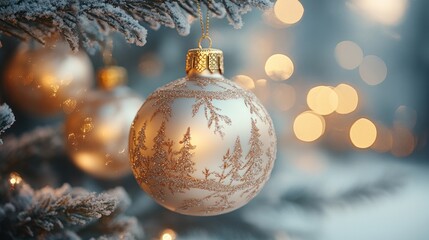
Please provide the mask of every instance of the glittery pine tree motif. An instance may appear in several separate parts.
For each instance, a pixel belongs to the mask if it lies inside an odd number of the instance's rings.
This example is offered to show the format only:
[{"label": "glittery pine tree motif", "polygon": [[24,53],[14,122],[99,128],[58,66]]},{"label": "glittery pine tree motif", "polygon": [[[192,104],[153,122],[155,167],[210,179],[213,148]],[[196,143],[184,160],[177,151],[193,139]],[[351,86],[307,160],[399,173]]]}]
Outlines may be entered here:
[{"label": "glittery pine tree motif", "polygon": [[[146,103],[152,111],[146,112],[147,116],[138,114],[135,121],[141,123],[138,128],[132,127],[130,135],[132,144],[130,153],[132,168],[137,180],[145,190],[155,199],[161,203],[168,203],[171,198],[175,199],[174,209],[180,212],[199,212],[207,214],[232,210],[251,199],[257,194],[268,179],[273,165],[275,154],[275,136],[271,120],[265,109],[253,94],[239,87],[229,80],[199,77],[190,79],[186,77],[168,84],[160,88],[147,98]],[[235,136],[232,145],[224,149],[219,158],[217,166],[211,165],[204,166],[204,159],[196,159],[195,155],[199,150],[198,142],[193,142],[192,135],[192,125],[185,127],[180,138],[171,139],[169,134],[172,130],[173,125],[167,123],[174,120],[173,104],[179,99],[187,99],[186,106],[192,119],[202,113],[201,117],[207,121],[207,127],[213,131],[215,141],[223,141],[225,137],[232,140],[225,128],[238,126],[239,122],[232,123],[232,116],[222,108],[219,102],[232,101],[244,107],[239,111],[245,111],[250,117],[250,133]],[[197,196],[190,194],[187,199],[186,193],[198,191]],[[270,142],[262,142],[268,133]],[[261,133],[260,125],[265,128]],[[173,197],[179,193],[181,197]],[[144,121],[138,117],[144,117]]]},{"label": "glittery pine tree motif", "polygon": [[249,141],[250,148],[246,155],[243,154],[240,138],[237,138],[233,147],[228,149],[224,155],[220,166],[216,170],[212,170],[205,168],[203,172],[204,178],[199,180],[191,175],[195,172],[193,157],[194,152],[198,147],[192,143],[191,130],[189,126],[181,139],[178,143],[180,147],[179,151],[174,151],[176,143],[172,140],[165,137],[165,122],[162,123],[154,139],[154,144],[151,149],[153,154],[146,154],[147,146],[145,145],[146,139],[146,122],[136,136],[135,134],[134,144],[138,144],[140,150],[137,152],[131,160],[138,181],[147,186],[150,193],[157,199],[163,201],[166,194],[163,189],[168,189],[171,194],[182,193],[192,188],[206,190],[212,193],[202,198],[192,198],[185,200],[180,208],[184,210],[198,206],[210,199],[215,199],[214,204],[206,208],[205,211],[224,211],[222,210],[233,208],[234,201],[230,201],[230,197],[238,193],[248,199],[250,199],[258,192],[270,173],[270,170],[272,165],[274,148],[269,148],[265,151],[271,155],[270,160],[264,166],[261,157],[263,153],[261,145],[259,130],[256,125],[256,121],[252,119],[252,126],[251,137]]}]

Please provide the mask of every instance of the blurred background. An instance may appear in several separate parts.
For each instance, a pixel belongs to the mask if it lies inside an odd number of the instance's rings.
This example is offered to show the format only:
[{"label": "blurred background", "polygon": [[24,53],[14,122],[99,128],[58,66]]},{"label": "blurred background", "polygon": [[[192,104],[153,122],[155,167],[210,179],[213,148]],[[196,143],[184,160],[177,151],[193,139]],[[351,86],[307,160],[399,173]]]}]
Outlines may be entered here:
[{"label": "blurred background", "polygon": [[[148,239],[275,239],[378,240],[429,239],[429,168],[428,164],[429,96],[429,2],[422,0],[356,0],[340,1],[278,0],[273,9],[265,12],[255,10],[245,15],[243,29],[235,30],[223,19],[212,19],[211,36],[214,48],[223,49],[225,62],[225,76],[256,94],[272,115],[278,139],[278,154],[271,178],[260,194],[246,206],[234,212],[220,216],[200,218],[183,216],[161,208],[140,189],[131,175],[115,180],[103,180],[80,171],[66,156],[50,161],[57,171],[36,179],[31,173],[22,173],[24,178],[33,179],[33,187],[41,187],[47,184],[58,186],[65,182],[97,191],[120,185],[125,187],[134,202],[128,212],[138,217]],[[185,55],[188,49],[196,47],[200,32],[198,20],[193,22],[190,36],[180,37],[174,29],[163,28],[149,32],[147,43],[143,48],[128,44],[121,37],[113,36],[113,58],[116,64],[125,67],[128,73],[128,86],[138,95],[145,98],[157,88],[185,75]],[[18,136],[37,127],[61,125],[72,105],[63,103],[63,114],[48,117],[35,115],[13,103],[10,89],[1,84],[1,101],[10,104],[18,120],[6,134]],[[10,68],[9,63],[16,54],[19,42],[11,38],[2,38],[3,46],[0,50],[1,71],[2,77]],[[92,72],[103,66],[102,55],[98,52],[90,56]],[[91,85],[97,85],[94,76]]]}]

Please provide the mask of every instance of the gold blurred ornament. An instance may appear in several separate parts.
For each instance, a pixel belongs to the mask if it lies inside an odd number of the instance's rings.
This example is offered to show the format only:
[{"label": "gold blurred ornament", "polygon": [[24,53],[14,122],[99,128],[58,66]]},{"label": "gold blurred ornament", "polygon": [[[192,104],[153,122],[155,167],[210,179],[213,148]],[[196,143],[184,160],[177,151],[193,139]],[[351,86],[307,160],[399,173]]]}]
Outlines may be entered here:
[{"label": "gold blurred ornament", "polygon": [[[200,48],[188,50],[186,62],[187,77],[176,80],[158,89],[149,96],[137,114],[130,130],[129,147],[131,166],[137,182],[155,201],[170,210],[187,215],[206,216],[222,214],[241,207],[257,195],[270,176],[276,153],[276,138],[271,119],[266,110],[252,93],[243,89],[233,82],[223,77],[223,51],[211,48],[211,39],[204,33],[199,43]],[[202,48],[200,42],[205,39],[209,40],[210,48]]]},{"label": "gold blurred ornament", "polygon": [[55,43],[55,45],[43,46],[35,43],[33,47],[26,43],[21,44],[6,71],[5,80],[5,87],[7,90],[8,99],[18,108],[26,112],[40,116],[48,116],[57,114],[62,110],[67,113],[73,112],[77,99],[83,95],[92,85],[93,73],[92,64],[86,53],[80,51],[76,53],[72,52],[67,43],[60,41]]},{"label": "gold blurred ornament", "polygon": [[143,100],[132,91],[129,87],[121,86],[126,80],[126,69],[116,66],[109,66],[100,70],[98,75],[99,84],[101,89],[90,92],[83,98],[74,111],[68,115],[65,124],[65,132],[67,140],[68,151],[74,163],[81,169],[91,175],[99,178],[108,179],[114,179],[122,177],[130,173],[128,150],[128,139],[129,129],[134,116],[143,102]]}]

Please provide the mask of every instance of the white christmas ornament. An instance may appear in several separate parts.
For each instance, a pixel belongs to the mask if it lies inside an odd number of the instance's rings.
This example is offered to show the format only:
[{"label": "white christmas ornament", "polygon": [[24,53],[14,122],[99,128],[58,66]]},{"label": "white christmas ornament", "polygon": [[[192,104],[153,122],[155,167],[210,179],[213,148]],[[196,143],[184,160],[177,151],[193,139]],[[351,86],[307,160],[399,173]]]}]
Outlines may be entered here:
[{"label": "white christmas ornament", "polygon": [[255,197],[269,178],[273,166],[276,153],[276,139],[271,118],[257,98],[250,92],[243,89],[233,82],[223,77],[223,56],[219,49],[189,49],[186,64],[187,76],[172,82],[158,89],[150,95],[137,114],[131,127],[129,142],[129,150],[132,169],[137,181],[144,190],[161,205],[173,211],[187,215],[206,216],[227,213],[244,205]]}]

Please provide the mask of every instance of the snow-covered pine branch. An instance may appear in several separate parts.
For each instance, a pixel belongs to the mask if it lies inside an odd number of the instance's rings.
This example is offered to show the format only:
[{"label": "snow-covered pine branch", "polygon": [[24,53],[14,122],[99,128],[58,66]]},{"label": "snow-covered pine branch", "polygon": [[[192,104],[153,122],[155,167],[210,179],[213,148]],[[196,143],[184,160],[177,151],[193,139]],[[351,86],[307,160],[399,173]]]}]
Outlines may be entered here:
[{"label": "snow-covered pine branch", "polygon": [[16,173],[11,173],[10,178],[16,179],[13,181],[7,179],[1,182],[0,221],[0,238],[7,239],[11,238],[16,239],[26,238],[43,239],[87,239],[97,237],[104,239],[119,239],[119,235],[127,239],[139,239],[143,237],[142,231],[136,219],[133,217],[124,216],[123,213],[130,204],[130,200],[128,195],[123,188],[118,187],[109,191],[98,194],[89,192],[81,188],[73,188],[66,184],[59,188],[55,189],[48,187],[38,190],[34,190],[19,177]]},{"label": "snow-covered pine branch", "polygon": [[7,136],[3,144],[0,149],[0,174],[8,173],[24,167],[29,167],[40,166],[41,162],[46,161],[65,153],[64,142],[62,131],[62,127],[58,126],[48,126],[44,127],[40,127],[26,133],[19,137],[11,136]]},{"label": "snow-covered pine branch", "polygon": [[[189,16],[197,17],[197,0],[76,0],[72,1],[66,0],[10,0],[8,1],[0,1],[0,33],[13,36],[23,40],[32,38],[43,43],[52,35],[58,33],[68,42],[73,50],[77,50],[80,45],[88,49],[92,49],[96,45],[104,40],[106,35],[110,32],[118,32],[124,36],[128,42],[141,46],[146,43],[147,30],[142,23],[156,30],[162,25],[176,29],[180,35],[187,35],[190,30]],[[271,0],[201,0],[203,4],[207,6],[213,16],[222,18],[226,15],[231,24],[238,29],[242,24],[241,15],[255,8],[266,9],[272,6]]]},{"label": "snow-covered pine branch", "polygon": [[[15,122],[15,117],[12,111],[7,104],[2,104],[4,105],[0,105],[0,135],[7,129]],[[2,144],[3,143],[1,139],[0,140],[0,144]]]}]

